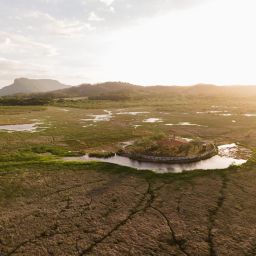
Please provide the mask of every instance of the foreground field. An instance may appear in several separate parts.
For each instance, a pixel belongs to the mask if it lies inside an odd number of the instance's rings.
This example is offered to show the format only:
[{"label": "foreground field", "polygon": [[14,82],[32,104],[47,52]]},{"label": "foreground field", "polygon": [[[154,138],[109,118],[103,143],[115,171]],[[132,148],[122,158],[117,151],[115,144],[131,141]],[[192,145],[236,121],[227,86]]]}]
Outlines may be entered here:
[{"label": "foreground field", "polygon": [[255,103],[225,100],[225,104],[217,100],[179,100],[175,101],[129,102],[96,102],[70,103],[57,106],[43,107],[1,107],[0,125],[9,125],[39,123],[37,132],[14,132],[0,131],[1,138],[0,143],[1,154],[0,159],[0,255],[192,255],[256,255],[256,216],[255,157],[253,152],[247,164],[240,167],[231,167],[227,170],[193,171],[180,174],[167,174],[161,175],[105,163],[97,163],[61,162],[60,157],[104,150],[115,151],[119,143],[132,140],[142,136],[162,132],[189,138],[198,138],[215,142],[216,144],[237,143],[254,152],[256,145],[256,119],[254,115]]},{"label": "foreground field", "polygon": [[29,165],[13,166],[1,172],[0,177],[2,184],[0,214],[0,249],[1,255],[255,255],[256,243],[255,239],[256,233],[255,224],[256,218],[254,210],[256,206],[255,194],[255,172],[251,166],[223,171],[202,171],[190,172],[186,174],[157,176],[146,171],[142,174],[131,169],[104,164],[92,164],[56,163],[34,163]]}]

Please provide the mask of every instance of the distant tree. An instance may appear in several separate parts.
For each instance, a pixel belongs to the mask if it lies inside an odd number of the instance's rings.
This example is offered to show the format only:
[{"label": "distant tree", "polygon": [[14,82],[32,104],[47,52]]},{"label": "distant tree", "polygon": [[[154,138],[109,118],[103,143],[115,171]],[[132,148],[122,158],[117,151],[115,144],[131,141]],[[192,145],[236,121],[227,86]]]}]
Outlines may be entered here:
[{"label": "distant tree", "polygon": [[51,101],[51,99],[50,98],[42,97],[29,97],[17,96],[14,96],[10,97],[4,97],[0,98],[0,105],[3,106],[21,106],[38,105],[48,105]]}]

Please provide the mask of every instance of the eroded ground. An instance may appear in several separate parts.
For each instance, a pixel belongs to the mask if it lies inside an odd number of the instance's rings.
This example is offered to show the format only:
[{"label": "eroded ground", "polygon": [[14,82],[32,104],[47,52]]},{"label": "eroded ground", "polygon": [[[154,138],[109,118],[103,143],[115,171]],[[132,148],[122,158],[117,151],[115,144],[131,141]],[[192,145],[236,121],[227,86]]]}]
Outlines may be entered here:
[{"label": "eroded ground", "polygon": [[174,175],[158,176],[150,173],[142,174],[127,168],[123,168],[106,164],[82,164],[52,163],[50,170],[43,170],[37,165],[26,166],[23,171],[16,167],[11,171],[2,171],[0,175],[3,188],[1,192],[0,225],[0,255],[255,255],[256,243],[255,211],[256,207],[256,190],[255,183],[256,173],[250,166],[241,168],[222,171],[199,172]]}]

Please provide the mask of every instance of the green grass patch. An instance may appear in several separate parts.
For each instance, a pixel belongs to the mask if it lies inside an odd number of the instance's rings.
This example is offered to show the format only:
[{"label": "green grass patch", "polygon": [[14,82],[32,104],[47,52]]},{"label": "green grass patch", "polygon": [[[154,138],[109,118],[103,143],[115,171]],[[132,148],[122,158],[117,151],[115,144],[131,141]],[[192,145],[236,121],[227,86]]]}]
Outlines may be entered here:
[{"label": "green grass patch", "polygon": [[35,146],[31,148],[32,152],[39,154],[42,154],[49,153],[56,156],[63,157],[81,156],[84,155],[84,152],[80,151],[71,151],[65,148],[60,147],[52,145],[41,145],[39,146]]}]

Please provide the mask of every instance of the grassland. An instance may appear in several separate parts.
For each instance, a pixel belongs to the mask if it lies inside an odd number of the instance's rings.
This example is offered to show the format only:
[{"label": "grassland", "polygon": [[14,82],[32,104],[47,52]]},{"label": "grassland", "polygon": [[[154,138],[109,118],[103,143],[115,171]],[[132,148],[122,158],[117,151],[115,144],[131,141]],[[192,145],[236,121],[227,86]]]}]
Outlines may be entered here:
[{"label": "grassland", "polygon": [[[256,249],[255,209],[256,175],[255,171],[256,161],[254,152],[246,164],[240,167],[231,167],[226,170],[195,171],[178,174],[157,175],[149,171],[141,171],[105,163],[89,162],[62,162],[61,157],[101,151],[114,152],[119,149],[119,143],[159,133],[174,134],[178,136],[212,141],[218,144],[232,143],[236,142],[253,151],[256,147],[256,117],[245,114],[256,114],[256,102],[252,100],[243,100],[216,98],[194,98],[180,97],[134,101],[91,101],[87,100],[62,102],[56,103],[50,106],[0,107],[0,125],[32,123],[37,122],[41,123],[37,132],[12,132],[0,131],[0,255],[192,255],[255,255]],[[112,112],[110,120],[98,122],[82,120],[92,119],[92,115],[105,115],[104,109]],[[149,123],[143,122],[149,118],[158,118],[163,122]],[[175,125],[183,122],[199,125]],[[144,112],[139,114],[126,114],[130,112]]]}]

